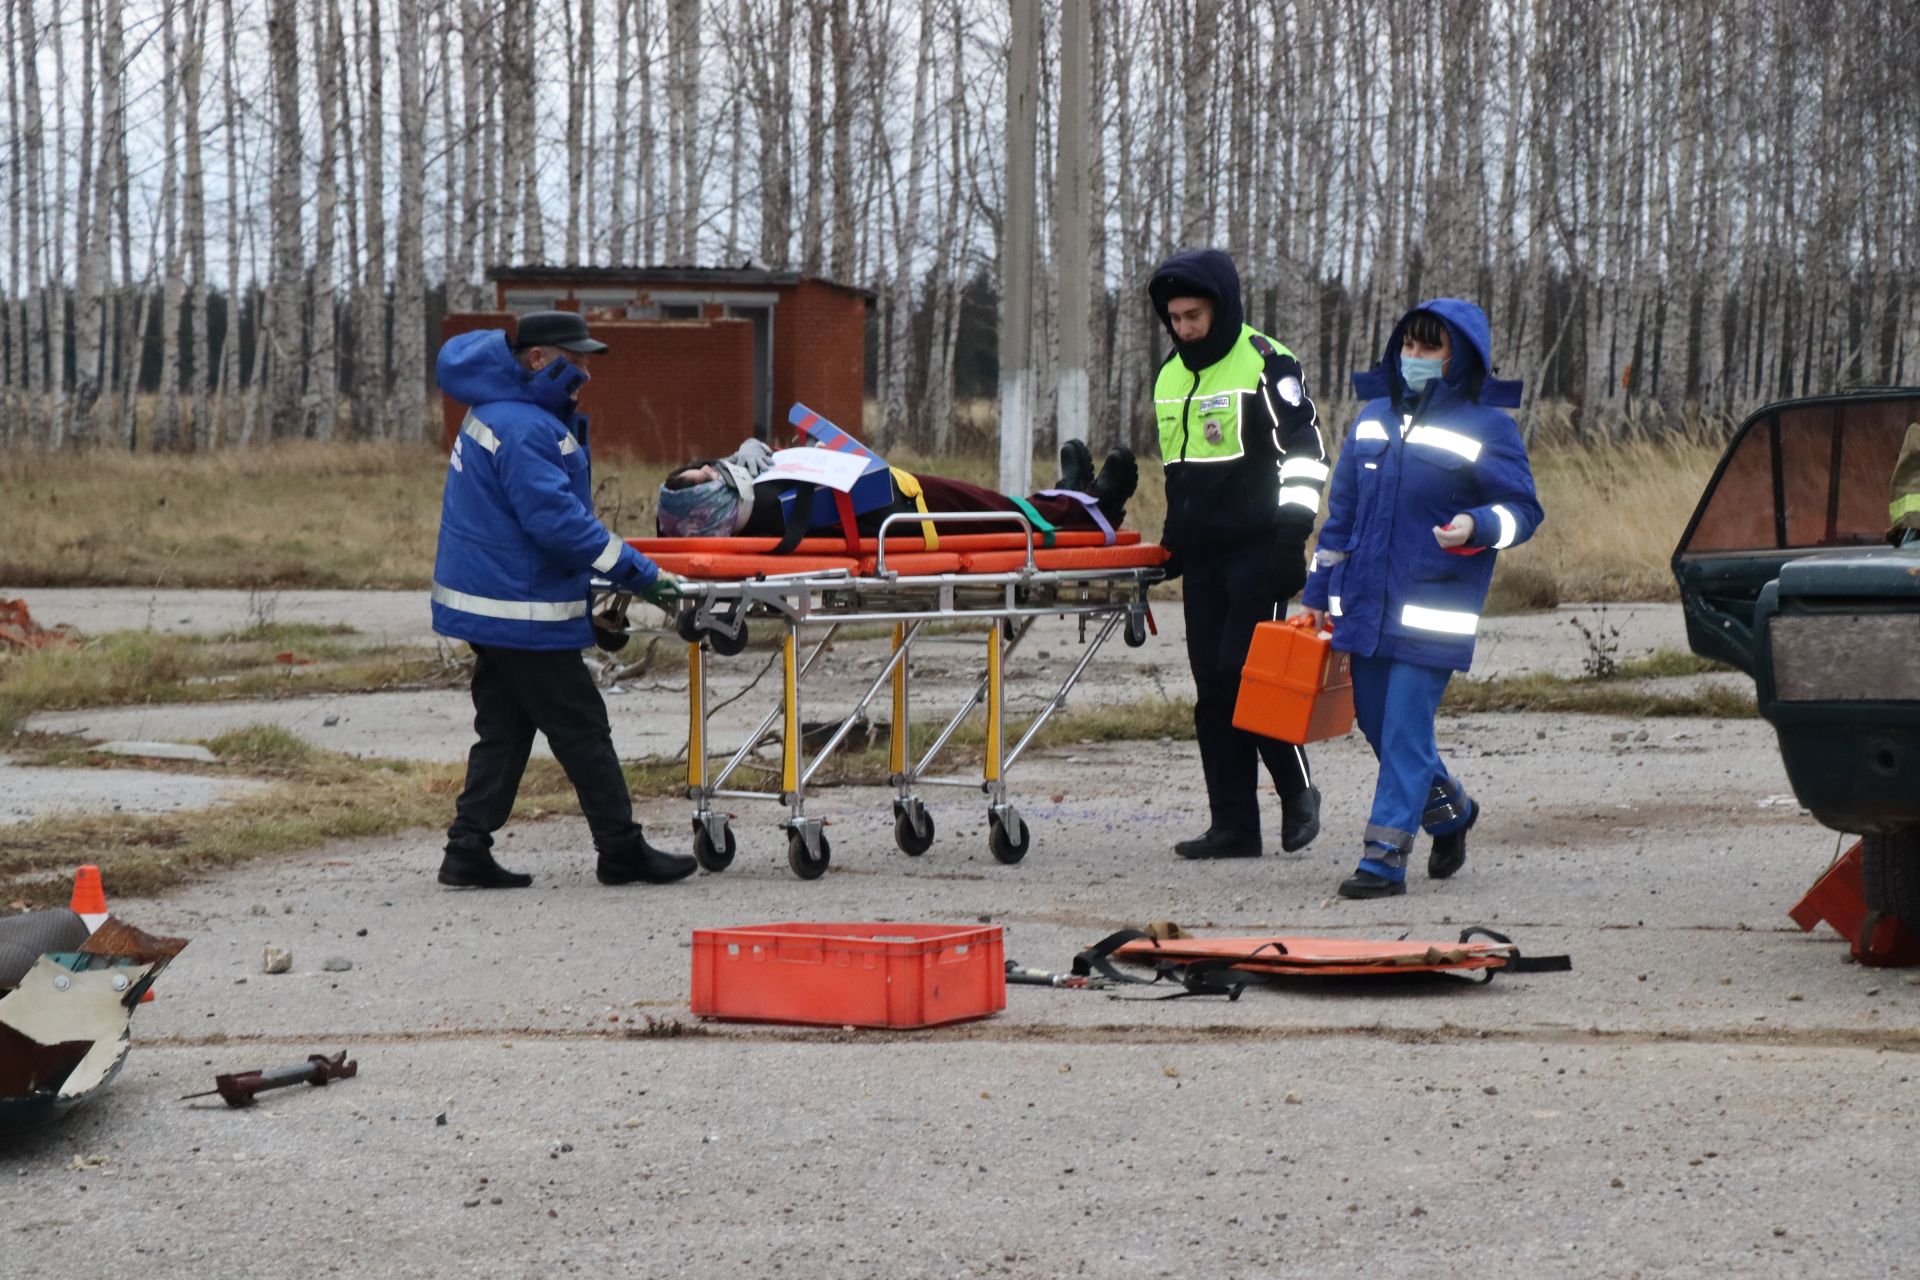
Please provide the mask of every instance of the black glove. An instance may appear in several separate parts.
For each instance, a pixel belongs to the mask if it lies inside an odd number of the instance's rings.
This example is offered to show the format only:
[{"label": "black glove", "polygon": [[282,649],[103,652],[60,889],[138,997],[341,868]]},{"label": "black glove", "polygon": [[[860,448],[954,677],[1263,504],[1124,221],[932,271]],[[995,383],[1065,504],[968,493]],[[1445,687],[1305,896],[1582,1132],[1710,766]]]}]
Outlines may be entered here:
[{"label": "black glove", "polygon": [[1267,581],[1272,601],[1282,607],[1303,588],[1308,577],[1304,542],[1277,540],[1271,545],[1267,569]]},{"label": "black glove", "polygon": [[1168,547],[1169,557],[1162,566],[1165,581],[1172,581],[1182,576],[1184,569],[1182,552]]}]

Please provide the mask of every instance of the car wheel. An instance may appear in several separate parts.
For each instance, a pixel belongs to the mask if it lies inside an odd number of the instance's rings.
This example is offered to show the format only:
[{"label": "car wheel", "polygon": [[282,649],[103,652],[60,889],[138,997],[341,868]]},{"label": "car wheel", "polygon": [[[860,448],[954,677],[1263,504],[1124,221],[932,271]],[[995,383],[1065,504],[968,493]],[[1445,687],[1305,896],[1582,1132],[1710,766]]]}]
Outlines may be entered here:
[{"label": "car wheel", "polygon": [[1898,918],[1909,930],[1920,931],[1920,824],[1899,832],[1864,836],[1862,840],[1862,871],[1864,894],[1868,909]]}]

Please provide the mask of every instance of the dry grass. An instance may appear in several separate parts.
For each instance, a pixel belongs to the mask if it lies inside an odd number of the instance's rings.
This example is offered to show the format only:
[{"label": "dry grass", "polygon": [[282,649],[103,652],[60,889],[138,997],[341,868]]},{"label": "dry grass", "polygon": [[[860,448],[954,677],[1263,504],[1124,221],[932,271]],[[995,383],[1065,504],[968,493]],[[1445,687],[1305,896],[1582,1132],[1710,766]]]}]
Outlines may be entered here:
[{"label": "dry grass", "polygon": [[339,691],[362,691],[451,679],[447,664],[438,653],[405,646],[360,646],[343,639],[341,628],[298,624],[272,624],[220,637],[173,635],[142,631],[113,632],[93,638],[77,649],[51,649],[25,654],[0,654],[0,733],[9,732],[35,712],[109,706],[306,695]]},{"label": "dry grass", "polygon": [[[0,508],[10,516],[0,550],[0,583],[16,586],[99,584],[177,587],[423,588],[431,572],[445,459],[437,447],[291,443],[263,449],[184,457],[102,452],[0,459]],[[1498,611],[1548,607],[1560,601],[1668,599],[1673,595],[1666,562],[1720,451],[1712,441],[1677,439],[1670,442],[1542,443],[1533,459],[1547,521],[1537,539],[1504,556],[1492,606]],[[651,530],[661,466],[602,460],[595,469],[600,514],[611,526],[633,534]],[[911,469],[992,485],[997,467],[982,454],[935,458],[900,452],[893,461]],[[1164,518],[1164,489],[1149,458],[1129,520],[1149,538],[1158,537]],[[1056,463],[1043,457],[1035,461],[1036,483],[1051,484]]]},{"label": "dry grass", "polygon": [[[167,815],[57,816],[0,828],[0,899],[41,907],[65,902],[78,849],[99,866],[116,894],[151,894],[204,872],[264,857],[310,849],[332,840],[372,838],[442,826],[450,819],[464,766],[359,759],[320,750],[273,726],[255,726],[217,739],[215,750],[234,753],[241,761],[224,772],[272,778],[271,788],[233,804]],[[515,817],[525,819],[577,808],[570,785],[555,761],[530,761],[516,804]],[[681,769],[667,765],[641,765],[627,769],[630,786],[640,794],[667,794],[682,784]],[[70,762],[57,752],[45,762]]]}]

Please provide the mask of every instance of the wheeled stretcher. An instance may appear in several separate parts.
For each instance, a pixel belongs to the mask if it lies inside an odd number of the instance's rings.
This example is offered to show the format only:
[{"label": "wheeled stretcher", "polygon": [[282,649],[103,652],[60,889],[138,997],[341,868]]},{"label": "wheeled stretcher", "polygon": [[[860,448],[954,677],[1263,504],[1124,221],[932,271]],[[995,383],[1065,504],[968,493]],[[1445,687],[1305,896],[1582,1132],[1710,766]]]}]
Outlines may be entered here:
[{"label": "wheeled stretcher", "polygon": [[[889,514],[873,538],[808,538],[787,554],[775,555],[773,539],[633,539],[630,544],[682,580],[678,635],[689,644],[689,733],[687,794],[693,802],[693,852],[701,867],[716,872],[730,865],[737,848],[726,801],[767,800],[785,806],[789,864],[800,878],[817,879],[828,867],[832,851],[821,820],[806,813],[807,786],[864,719],[869,705],[890,685],[892,703],[889,748],[895,839],[902,851],[917,857],[932,846],[936,828],[919,792],[934,786],[977,788],[987,796],[990,851],[1002,864],[1020,862],[1032,836],[1009,795],[1008,774],[1116,630],[1130,647],[1144,645],[1152,625],[1146,597],[1169,553],[1132,532],[1039,531],[1019,512]],[[709,665],[745,650],[750,622],[782,628],[780,700],[730,752],[710,743]],[[917,759],[912,748],[914,651],[932,623],[982,623],[984,646],[978,682]],[[801,727],[807,681],[839,629],[850,624],[892,626],[891,656],[851,708],[840,714],[809,759]],[[1004,700],[1006,667],[1037,620],[1048,615],[1078,619],[1084,650],[1022,734],[1008,748]],[[986,726],[985,760],[979,778],[938,775],[933,766],[969,715],[983,707]],[[736,781],[757,749],[777,735],[780,757],[776,779],[759,791]],[[997,532],[951,533],[955,524],[998,526]]]}]

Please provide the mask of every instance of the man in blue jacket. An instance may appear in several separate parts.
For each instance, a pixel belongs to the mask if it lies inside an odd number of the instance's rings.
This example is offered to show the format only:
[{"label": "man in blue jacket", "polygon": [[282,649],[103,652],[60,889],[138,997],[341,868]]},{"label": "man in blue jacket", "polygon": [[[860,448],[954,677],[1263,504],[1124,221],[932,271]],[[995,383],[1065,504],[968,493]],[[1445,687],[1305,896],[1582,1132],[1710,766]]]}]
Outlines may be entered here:
[{"label": "man in blue jacket", "polygon": [[677,601],[677,582],[606,529],[593,514],[584,418],[574,411],[591,356],[606,350],[575,312],[531,313],[520,320],[514,347],[502,330],[475,331],[446,341],[437,360],[441,390],[468,409],[450,455],[432,589],[434,631],[470,644],[475,654],[472,690],[477,735],[438,878],[443,885],[481,888],[526,888],[532,877],[500,867],[491,854],[492,838],[510,814],[536,731],[543,733],[576,790],[598,854],[597,875],[602,884],[676,881],[696,869],[694,859],[650,847],[635,820],[604,703],[580,653],[595,641],[588,600],[590,578],[598,573],[619,589],[669,605]]},{"label": "man in blue jacket", "polygon": [[1378,779],[1357,869],[1337,890],[1345,898],[1376,898],[1404,893],[1407,858],[1421,828],[1433,839],[1427,870],[1433,879],[1451,877],[1465,862],[1467,833],[1480,809],[1439,758],[1434,719],[1451,673],[1469,669],[1480,617],[1499,551],[1528,540],[1543,518],[1522,437],[1504,408],[1519,405],[1520,384],[1492,376],[1490,325],[1482,309],[1459,299],[1435,299],[1411,311],[1396,326],[1377,367],[1354,378],[1357,394],[1369,397],[1340,454],[1303,604],[1317,622],[1331,621],[1333,647],[1350,653],[1356,718],[1379,761]]}]

